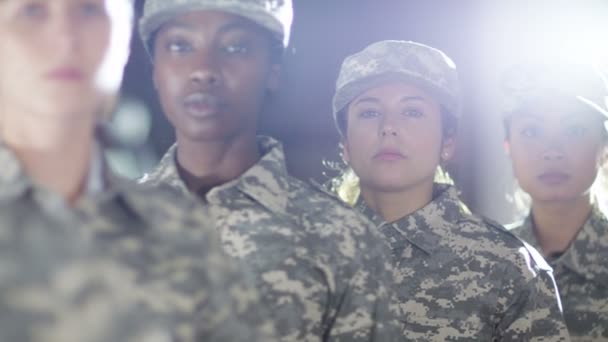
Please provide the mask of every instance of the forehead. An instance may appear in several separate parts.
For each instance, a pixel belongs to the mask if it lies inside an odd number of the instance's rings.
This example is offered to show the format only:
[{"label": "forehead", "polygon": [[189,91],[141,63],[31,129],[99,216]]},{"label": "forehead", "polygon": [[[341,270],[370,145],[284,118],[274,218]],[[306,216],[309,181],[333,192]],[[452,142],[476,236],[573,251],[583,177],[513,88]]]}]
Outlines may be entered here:
[{"label": "forehead", "polygon": [[166,31],[172,29],[182,29],[188,31],[217,31],[224,32],[238,29],[250,32],[265,32],[265,30],[255,23],[248,19],[237,15],[225,12],[213,10],[198,10],[176,15],[160,27],[159,32]]},{"label": "forehead", "polygon": [[605,117],[574,97],[544,95],[526,101],[522,108],[513,114],[513,118],[534,118],[539,120],[552,121],[581,120],[586,121],[605,120]]},{"label": "forehead", "polygon": [[434,98],[423,88],[411,82],[397,81],[389,81],[370,88],[354,99],[353,103],[363,98],[372,97],[381,101],[390,101],[396,98],[404,98],[419,99],[428,102],[434,102]]}]

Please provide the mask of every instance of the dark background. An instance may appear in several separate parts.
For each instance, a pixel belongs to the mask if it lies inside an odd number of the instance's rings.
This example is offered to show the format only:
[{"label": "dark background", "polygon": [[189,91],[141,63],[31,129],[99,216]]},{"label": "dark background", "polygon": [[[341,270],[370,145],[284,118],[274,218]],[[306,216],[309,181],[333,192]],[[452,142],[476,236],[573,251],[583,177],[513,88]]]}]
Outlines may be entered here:
[{"label": "dark background", "polygon": [[[288,160],[288,166],[293,175],[305,179],[328,180],[322,160],[337,160],[339,138],[332,121],[331,106],[335,80],[342,60],[347,56],[378,40],[395,39],[418,41],[441,49],[455,61],[460,74],[465,96],[464,118],[461,122],[458,152],[449,169],[466,201],[473,210],[503,222],[513,220],[515,209],[509,199],[514,187],[509,163],[503,151],[499,84],[501,71],[518,58],[530,54],[541,54],[549,58],[557,54],[584,54],[585,43],[608,52],[608,1],[551,1],[391,0],[294,0],[295,15],[290,46],[285,61],[282,91],[261,117],[260,132],[276,137],[284,143]],[[123,92],[126,96],[142,100],[152,113],[152,126],[149,142],[157,156],[161,156],[174,141],[173,131],[162,114],[151,81],[151,68],[138,36],[134,36],[132,56],[127,67]],[[143,1],[137,0],[139,12]]]}]

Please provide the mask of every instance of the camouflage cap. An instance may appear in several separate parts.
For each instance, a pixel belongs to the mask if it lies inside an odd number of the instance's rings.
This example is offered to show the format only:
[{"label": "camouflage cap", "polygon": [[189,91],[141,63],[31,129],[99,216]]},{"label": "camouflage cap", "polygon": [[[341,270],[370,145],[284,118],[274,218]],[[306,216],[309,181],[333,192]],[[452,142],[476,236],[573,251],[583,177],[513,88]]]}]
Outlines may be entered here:
[{"label": "camouflage cap", "polygon": [[508,116],[520,111],[530,105],[545,101],[554,101],[558,99],[576,100],[582,105],[608,117],[608,76],[597,67],[587,63],[545,63],[527,62],[514,65],[503,74],[502,86],[504,94],[503,115]]},{"label": "camouflage cap", "polygon": [[143,15],[139,23],[139,33],[147,49],[149,41],[155,31],[172,18],[183,13],[200,10],[213,10],[225,12],[244,17],[256,23],[269,30],[279,41],[283,42],[284,47],[288,45],[293,15],[292,0],[146,0]]},{"label": "camouflage cap", "polygon": [[455,64],[446,54],[439,50],[423,44],[409,41],[386,40],[371,44],[363,50],[346,58],[342,64],[336,84],[336,90],[333,100],[333,107],[334,119],[340,133],[343,134],[338,114],[343,109],[356,97],[368,90],[388,81],[398,80],[413,83],[434,95],[439,103],[456,117],[460,117],[460,88]]}]

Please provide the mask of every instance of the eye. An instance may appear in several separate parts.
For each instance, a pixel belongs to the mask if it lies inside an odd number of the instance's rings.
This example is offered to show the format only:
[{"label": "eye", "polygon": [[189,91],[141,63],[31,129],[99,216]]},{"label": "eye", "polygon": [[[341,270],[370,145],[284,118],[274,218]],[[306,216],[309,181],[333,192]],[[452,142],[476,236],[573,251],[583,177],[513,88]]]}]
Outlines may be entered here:
[{"label": "eye", "polygon": [[192,46],[188,41],[181,39],[171,39],[167,42],[166,46],[166,50],[171,52],[174,53],[184,53],[189,52],[193,50]]},{"label": "eye", "polygon": [[247,44],[243,43],[235,43],[233,44],[229,44],[223,47],[223,50],[228,54],[247,54],[250,50]]},{"label": "eye", "polygon": [[381,113],[375,110],[364,110],[360,112],[359,117],[366,119],[369,119],[378,117],[382,114]]},{"label": "eye", "polygon": [[38,18],[36,19],[44,18],[47,14],[47,10],[46,6],[42,3],[38,2],[31,2],[24,5],[20,10],[20,14],[25,17],[32,18]]},{"label": "eye", "polygon": [[527,126],[522,129],[521,130],[521,134],[522,136],[530,138],[537,137],[539,136],[541,132],[539,127],[535,126]]},{"label": "eye", "polygon": [[404,115],[408,117],[418,118],[423,116],[423,112],[421,110],[414,108],[408,108],[404,110],[403,115]]},{"label": "eye", "polygon": [[581,137],[585,135],[587,131],[587,129],[586,128],[579,125],[573,125],[566,128],[566,132],[567,136],[572,137]]},{"label": "eye", "polygon": [[78,9],[80,14],[89,17],[105,16],[106,12],[105,6],[102,4],[95,2],[87,2],[80,4],[80,5]]}]

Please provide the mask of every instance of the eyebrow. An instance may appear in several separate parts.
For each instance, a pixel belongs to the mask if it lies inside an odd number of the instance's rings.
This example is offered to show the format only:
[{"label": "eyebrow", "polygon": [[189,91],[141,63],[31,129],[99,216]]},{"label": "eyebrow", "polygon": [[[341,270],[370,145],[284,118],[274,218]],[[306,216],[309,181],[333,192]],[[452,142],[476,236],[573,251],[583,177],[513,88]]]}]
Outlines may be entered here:
[{"label": "eyebrow", "polygon": [[[369,97],[364,97],[358,100],[354,103],[356,105],[360,103],[380,103],[380,99],[377,98],[372,96],[367,96]],[[426,101],[425,97],[419,96],[405,96],[400,99],[400,102],[417,101]]]}]

